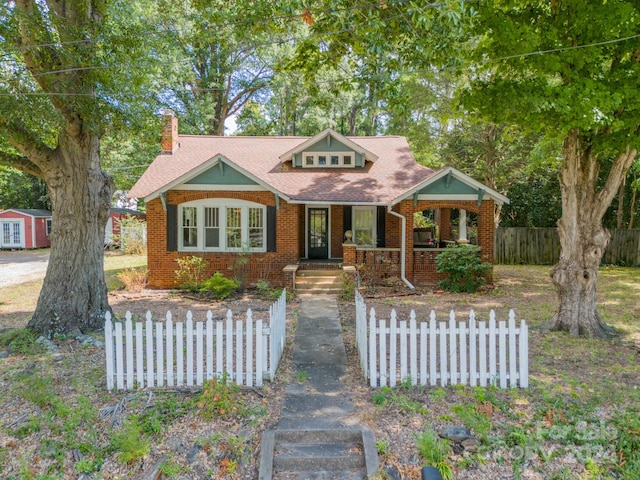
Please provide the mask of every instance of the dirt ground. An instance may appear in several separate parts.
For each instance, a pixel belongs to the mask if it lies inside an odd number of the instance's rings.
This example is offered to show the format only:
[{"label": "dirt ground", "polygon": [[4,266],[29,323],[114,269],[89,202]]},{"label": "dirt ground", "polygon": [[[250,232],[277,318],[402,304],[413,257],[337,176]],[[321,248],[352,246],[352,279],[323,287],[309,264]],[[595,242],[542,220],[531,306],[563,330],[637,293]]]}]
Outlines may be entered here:
[{"label": "dirt ground", "polygon": [[[456,295],[425,289],[412,293],[391,288],[365,292],[368,309],[375,308],[379,319],[394,309],[402,319],[414,308],[419,321],[426,319],[432,307],[443,320],[453,308],[461,317],[473,308],[480,317],[495,308],[499,319],[505,317],[510,307],[518,308],[518,317],[530,320],[531,389],[500,391],[494,389],[407,387],[384,393],[384,401],[373,401],[380,389],[370,389],[360,369],[355,343],[355,313],[352,301],[340,301],[340,312],[349,368],[343,380],[356,408],[348,423],[371,428],[377,439],[381,466],[407,479],[420,479],[419,471],[424,462],[416,446],[416,437],[427,429],[438,431],[446,425],[468,425],[479,439],[483,418],[490,426],[477,453],[452,444],[448,459],[456,479],[576,479],[600,478],[574,444],[565,439],[546,435],[556,422],[566,429],[610,423],[622,408],[640,404],[640,356],[623,341],[611,343],[570,339],[562,334],[544,332],[540,327],[548,312],[554,308],[552,290],[540,271],[518,269],[501,275],[495,285],[478,294]],[[161,478],[199,479],[204,478],[257,479],[261,432],[276,427],[286,385],[306,380],[292,369],[291,351],[300,301],[288,302],[288,339],[276,380],[262,389],[244,389],[241,396],[247,408],[244,415],[219,417],[205,420],[194,405],[200,390],[179,389],[167,391],[105,391],[104,350],[94,346],[82,346],[74,339],[56,339],[60,354],[12,354],[0,361],[0,478],[79,478],[81,471],[91,470],[89,478],[113,479],[140,478],[161,464],[166,466]],[[145,290],[136,294],[119,291],[110,292],[110,303],[117,317],[128,311],[142,319],[148,309],[158,321],[170,310],[175,320],[184,317],[189,309],[200,320],[210,308],[215,316],[223,316],[229,308],[236,317],[251,308],[256,315],[265,315],[271,302],[250,293],[217,303],[173,292]],[[150,449],[141,459],[123,462],[111,446],[115,435],[125,427],[127,418],[156,415],[163,421],[148,434]],[[37,388],[39,378],[46,378],[54,396],[70,407],[73,413],[56,413],[56,401],[40,402],[22,388]],[[590,452],[605,473],[617,462],[613,440],[608,446],[598,442]],[[0,309],[0,319],[11,317],[11,301]],[[527,438],[526,443],[516,444],[516,434]],[[75,414],[87,410],[86,415],[76,419]],[[473,411],[476,421],[464,414]],[[179,405],[193,405],[182,412]]]}]

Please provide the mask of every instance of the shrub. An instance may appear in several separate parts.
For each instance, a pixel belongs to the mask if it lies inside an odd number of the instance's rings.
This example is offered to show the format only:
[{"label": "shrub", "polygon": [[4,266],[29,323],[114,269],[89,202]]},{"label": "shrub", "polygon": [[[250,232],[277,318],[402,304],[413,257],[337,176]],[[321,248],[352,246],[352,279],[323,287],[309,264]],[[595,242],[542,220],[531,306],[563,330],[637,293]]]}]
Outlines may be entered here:
[{"label": "shrub", "polygon": [[240,282],[233,279],[229,279],[219,272],[216,272],[213,276],[200,285],[200,292],[204,293],[208,292],[212,292],[215,298],[222,300],[226,298],[235,290],[240,286]]},{"label": "shrub", "polygon": [[423,460],[425,465],[429,465],[437,468],[442,476],[443,480],[453,480],[453,470],[448,458],[451,448],[448,440],[440,439],[436,433],[431,430],[427,430],[421,433],[416,436],[416,442],[419,453]]},{"label": "shrub", "polygon": [[124,289],[130,292],[138,293],[147,287],[148,268],[144,267],[139,268],[131,268],[125,269],[117,274],[117,278],[124,285]]},{"label": "shrub", "polygon": [[205,381],[203,385],[203,391],[196,402],[201,414],[205,420],[210,420],[218,416],[234,415],[241,414],[244,410],[243,398],[240,394],[239,387],[230,380],[229,375],[225,373],[219,378],[214,378],[209,381]]},{"label": "shrub", "polygon": [[491,268],[491,264],[486,262],[482,262],[480,255],[480,247],[473,245],[461,245],[449,247],[436,257],[437,272],[442,273],[447,273],[448,277],[438,283],[440,287],[448,291],[455,292],[474,292],[486,282],[486,276]]},{"label": "shrub", "polygon": [[131,215],[127,215],[117,220],[120,227],[121,234],[114,239],[115,242],[119,243],[122,251],[127,254],[142,255],[146,253],[146,221]]},{"label": "shrub", "polygon": [[187,256],[187,257],[175,259],[179,266],[179,269],[174,272],[176,276],[176,282],[181,289],[189,291],[197,291],[203,279],[202,276],[204,272],[209,265],[207,261],[200,257],[194,256]]},{"label": "shrub", "polygon": [[355,275],[347,272],[343,272],[342,277],[341,294],[341,298],[345,300],[353,300],[357,286]]},{"label": "shrub", "polygon": [[117,452],[117,456],[120,461],[124,463],[131,463],[144,457],[150,451],[150,442],[143,433],[141,427],[138,423],[138,417],[132,415],[120,430],[114,433],[111,439],[111,447]]}]

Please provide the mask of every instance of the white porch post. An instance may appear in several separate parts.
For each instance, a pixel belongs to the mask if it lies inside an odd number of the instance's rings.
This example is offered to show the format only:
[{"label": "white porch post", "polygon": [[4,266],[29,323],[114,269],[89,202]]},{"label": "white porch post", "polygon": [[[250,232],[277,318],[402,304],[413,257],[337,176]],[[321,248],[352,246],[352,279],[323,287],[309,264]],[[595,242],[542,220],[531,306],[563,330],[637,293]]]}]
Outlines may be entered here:
[{"label": "white porch post", "polygon": [[459,212],[459,240],[466,242],[467,240],[467,229],[466,210],[464,209],[460,209]]}]

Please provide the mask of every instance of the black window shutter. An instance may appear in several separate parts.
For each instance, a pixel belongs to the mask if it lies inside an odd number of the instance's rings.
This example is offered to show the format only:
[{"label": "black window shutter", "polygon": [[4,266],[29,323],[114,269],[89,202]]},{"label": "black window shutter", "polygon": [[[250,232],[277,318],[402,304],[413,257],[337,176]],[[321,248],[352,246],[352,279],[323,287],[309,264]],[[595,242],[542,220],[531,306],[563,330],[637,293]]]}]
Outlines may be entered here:
[{"label": "black window shutter", "polygon": [[276,206],[267,206],[267,252],[276,252]]},{"label": "black window shutter", "polygon": [[166,209],[167,218],[166,225],[167,229],[166,233],[167,241],[167,251],[177,251],[177,241],[178,225],[177,205],[173,205],[167,204]]},{"label": "black window shutter", "polygon": [[385,248],[385,237],[386,229],[385,225],[386,213],[386,208],[383,206],[377,206],[377,248]]},{"label": "black window shutter", "polygon": [[352,207],[350,206],[344,206],[343,209],[343,234],[348,230],[352,230]]}]

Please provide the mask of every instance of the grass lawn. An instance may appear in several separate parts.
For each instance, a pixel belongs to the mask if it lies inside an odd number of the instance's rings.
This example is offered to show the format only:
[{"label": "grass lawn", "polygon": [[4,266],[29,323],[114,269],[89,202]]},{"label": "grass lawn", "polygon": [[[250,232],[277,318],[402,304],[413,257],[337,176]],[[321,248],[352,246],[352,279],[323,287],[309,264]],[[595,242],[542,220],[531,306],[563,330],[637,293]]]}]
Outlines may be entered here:
[{"label": "grass lawn", "polygon": [[[419,321],[427,318],[432,308],[444,320],[452,308],[461,319],[472,308],[478,317],[486,318],[490,309],[496,310],[498,319],[505,319],[510,308],[530,324],[530,389],[499,390],[494,388],[400,386],[394,390],[369,388],[361,373],[353,344],[353,301],[342,302],[340,309],[349,362],[344,382],[355,404],[353,423],[374,430],[381,466],[398,466],[408,479],[419,479],[419,467],[424,464],[437,464],[460,480],[509,479],[541,480],[640,479],[640,268],[601,267],[598,285],[598,307],[602,318],[621,333],[611,341],[572,339],[567,334],[544,330],[544,324],[554,312],[558,302],[549,276],[550,266],[496,266],[494,285],[474,294],[435,293],[427,288],[418,295],[372,298],[366,300],[381,315],[395,308],[402,315],[414,308]],[[33,339],[19,335],[16,352],[0,362],[0,478],[74,478],[81,473],[93,474],[95,478],[133,478],[166,452],[165,478],[250,478],[256,472],[260,434],[276,421],[286,384],[306,382],[291,371],[291,341],[288,345],[275,382],[258,393],[251,390],[241,392],[247,413],[238,418],[215,418],[204,421],[196,407],[203,399],[196,393],[156,391],[152,402],[147,392],[108,392],[104,390],[104,351],[93,347],[81,347],[72,339],[57,339],[64,357],[57,361],[34,346]],[[114,305],[118,296],[143,309],[166,311],[168,305],[193,308],[195,300],[146,291],[139,295],[122,292],[117,274],[125,269],[146,266],[146,257],[108,253],[105,258],[105,273]],[[0,322],[3,328],[25,326],[36,303],[42,281],[35,281],[1,289]],[[434,431],[451,424],[468,426],[478,441],[477,453],[452,444],[440,449]],[[170,450],[178,439],[188,447],[196,444],[202,454],[197,462],[189,464],[184,453]],[[126,404],[118,425],[98,416],[99,409],[116,406],[122,401]],[[238,469],[221,471],[221,458]],[[0,333],[0,344],[8,337]]]},{"label": "grass lawn", "polygon": [[[377,407],[370,417],[378,439],[389,444],[404,444],[451,423],[466,425],[481,440],[480,455],[458,451],[444,460],[444,466],[455,473],[455,478],[590,479],[640,479],[640,274],[640,269],[608,266],[601,267],[598,283],[598,310],[603,319],[618,330],[619,336],[610,341],[571,338],[565,333],[546,331],[545,325],[557,307],[557,297],[549,275],[551,266],[512,266],[495,266],[495,286],[473,294],[434,293],[427,291],[415,296],[367,299],[367,308],[376,307],[377,318],[385,318],[393,307],[403,320],[413,308],[418,320],[426,320],[432,308],[443,321],[452,308],[461,321],[472,308],[478,318],[487,319],[489,310],[494,309],[498,319],[506,319],[510,308],[515,310],[517,319],[526,319],[530,327],[530,388],[505,390],[459,387],[420,389],[398,389],[371,398]],[[395,428],[384,420],[387,416],[400,426],[396,428],[411,432],[403,436],[387,434]],[[389,447],[390,465],[402,460],[403,455]],[[428,409],[421,423],[414,421],[420,406]],[[412,412],[413,422],[403,420],[398,410]],[[423,456],[424,461],[434,463],[440,460]]]}]

